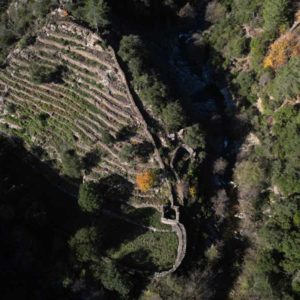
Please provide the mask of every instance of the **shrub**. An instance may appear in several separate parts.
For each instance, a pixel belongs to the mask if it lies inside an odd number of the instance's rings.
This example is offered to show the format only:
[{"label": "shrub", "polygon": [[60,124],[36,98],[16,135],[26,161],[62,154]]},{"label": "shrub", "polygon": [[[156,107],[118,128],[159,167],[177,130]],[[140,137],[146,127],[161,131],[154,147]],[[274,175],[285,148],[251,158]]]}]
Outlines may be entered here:
[{"label": "shrub", "polygon": [[245,160],[238,164],[236,168],[235,169],[235,179],[239,187],[239,190],[240,194],[245,196],[246,197],[254,198],[259,194],[263,184],[265,177],[265,175],[261,165],[259,163]]},{"label": "shrub", "polygon": [[114,137],[106,130],[101,130],[101,132],[102,142],[106,144],[106,145],[110,145],[114,143],[115,141]]},{"label": "shrub", "polygon": [[115,291],[121,295],[122,297],[126,297],[129,293],[131,289],[132,285],[125,274],[121,274],[113,261],[103,260],[100,266],[100,268],[95,268],[94,273],[95,278],[99,278],[104,287],[109,290]]},{"label": "shrub", "polygon": [[115,138],[119,141],[124,141],[131,138],[132,137],[136,135],[136,128],[129,126],[123,126],[117,133],[117,137]]},{"label": "shrub", "polygon": [[176,131],[183,127],[185,124],[185,117],[183,109],[179,102],[171,102],[173,103],[168,103],[162,110],[162,118],[169,131]]},{"label": "shrub", "polygon": [[215,23],[221,18],[225,16],[226,12],[226,8],[222,4],[215,0],[214,0],[210,2],[209,2],[206,8],[205,16],[205,20],[208,22]]},{"label": "shrub", "polygon": [[62,66],[58,66],[54,68],[51,68],[35,63],[30,66],[29,71],[32,81],[37,84],[49,83],[54,81],[59,82],[63,81],[62,80],[63,73],[67,70]]},{"label": "shrub", "polygon": [[16,113],[16,106],[15,104],[10,102],[11,103],[8,103],[6,107],[7,111],[9,114],[13,114]]},{"label": "shrub", "polygon": [[151,105],[155,112],[159,113],[161,110],[166,101],[167,93],[167,87],[161,82],[156,74],[150,74],[152,75],[145,74],[136,79],[135,83],[135,87],[139,94],[141,98],[146,104]]},{"label": "shrub", "polygon": [[132,160],[133,158],[134,160],[134,149],[133,145],[129,144],[125,144],[122,149],[120,153],[120,158],[123,160],[128,162]]},{"label": "shrub", "polygon": [[35,36],[30,35],[30,34],[23,36],[20,40],[18,44],[21,49],[23,49],[30,45],[34,44],[35,40],[36,40]]},{"label": "shrub", "polygon": [[255,77],[254,73],[246,72],[239,72],[237,77],[233,80],[233,82],[238,91],[238,94],[247,99],[250,103],[254,103],[256,99],[256,96],[252,94],[252,87],[254,86],[255,82]]},{"label": "shrub", "polygon": [[120,157],[124,160],[128,162],[133,159],[138,158],[144,162],[146,162],[153,151],[153,146],[151,143],[145,142],[144,143],[134,144],[125,144],[122,149],[120,155]]},{"label": "shrub", "polygon": [[146,192],[152,188],[153,188],[156,179],[154,171],[148,170],[136,175],[136,183],[138,187],[142,192]]},{"label": "shrub", "polygon": [[[254,20],[254,15],[258,16],[260,17],[261,11],[262,1],[260,0],[250,0],[252,1],[246,0],[235,0],[230,2],[232,2],[232,8],[231,8],[234,13],[233,17],[235,21],[233,22],[240,24],[249,24],[249,23],[254,26],[254,23],[256,26],[256,22],[260,22],[255,19]],[[260,20],[260,18],[256,19]]]},{"label": "shrub", "polygon": [[226,57],[231,59],[234,58],[238,58],[242,56],[245,51],[246,47],[246,40],[244,36],[236,34],[238,35],[233,36],[228,42],[225,49],[226,49]]},{"label": "shrub", "polygon": [[275,69],[276,69],[282,66],[287,63],[288,60],[292,57],[299,56],[300,54],[300,44],[296,36],[290,32],[289,32],[282,36],[271,45],[267,55],[264,60],[263,63],[264,68],[268,68],[269,67]]},{"label": "shrub", "polygon": [[70,239],[69,244],[76,257],[78,261],[82,263],[89,262],[97,262],[99,256],[96,245],[98,245],[99,240],[98,239],[98,235],[97,231],[95,227],[88,227],[86,228],[82,228],[76,232],[76,234]]},{"label": "shrub", "polygon": [[49,119],[50,115],[47,113],[40,113],[38,116],[38,120],[41,126],[43,127],[47,126],[48,117]]},{"label": "shrub", "polygon": [[81,184],[80,188],[79,193],[78,203],[81,209],[86,212],[93,213],[99,211],[102,207],[103,203],[103,199],[100,196],[100,192],[101,192],[98,187],[94,182],[86,182],[82,184]]},{"label": "shrub", "polygon": [[287,17],[289,13],[290,5],[290,1],[288,0],[265,0],[263,3],[263,11],[264,29],[271,34],[275,34],[279,29],[280,25],[284,25],[287,24]]},{"label": "shrub", "polygon": [[184,133],[183,139],[184,143],[188,145],[194,149],[205,149],[205,144],[206,146],[205,139],[205,134],[199,124],[195,124],[195,125],[188,127],[186,129]]},{"label": "shrub", "polygon": [[220,256],[219,250],[217,246],[218,245],[213,244],[205,251],[205,255],[207,259],[210,263],[214,263]]},{"label": "shrub", "polygon": [[95,149],[85,154],[85,155],[83,158],[83,163],[85,170],[89,171],[94,167],[98,165],[101,160],[102,154],[99,149]]},{"label": "shrub", "polygon": [[64,151],[61,155],[63,170],[63,171],[67,176],[75,178],[80,178],[81,176],[81,171],[82,165],[80,160],[78,156],[74,150],[66,150],[68,151]]},{"label": "shrub", "polygon": [[250,56],[252,68],[257,72],[261,69],[262,65],[262,63],[266,49],[266,42],[264,38],[260,37],[255,37],[251,39],[250,46]]},{"label": "shrub", "polygon": [[216,174],[220,175],[224,175],[225,172],[228,165],[228,163],[224,158],[220,158],[216,160],[213,167],[213,173]]},{"label": "shrub", "polygon": [[123,61],[127,63],[136,58],[139,57],[143,59],[146,55],[146,49],[144,44],[140,36],[136,35],[130,35],[126,36],[123,36],[120,45],[119,49],[118,54],[122,59]]},{"label": "shrub", "polygon": [[279,106],[286,98],[293,98],[297,96],[300,92],[300,86],[298,82],[300,74],[300,57],[295,57],[290,60],[287,64],[278,70],[275,79],[268,84],[267,88],[267,92],[274,97]]},{"label": "shrub", "polygon": [[84,19],[92,28],[97,30],[98,32],[100,28],[104,29],[110,25],[110,8],[106,0],[88,0],[86,2],[85,0],[84,15]]}]

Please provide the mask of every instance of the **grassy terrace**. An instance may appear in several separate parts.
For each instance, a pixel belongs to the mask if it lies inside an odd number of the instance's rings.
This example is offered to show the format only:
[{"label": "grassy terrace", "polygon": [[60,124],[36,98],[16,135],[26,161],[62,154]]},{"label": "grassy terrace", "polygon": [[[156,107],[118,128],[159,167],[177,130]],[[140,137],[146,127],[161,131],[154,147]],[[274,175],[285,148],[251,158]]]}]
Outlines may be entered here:
[{"label": "grassy terrace", "polygon": [[[149,139],[126,90],[126,83],[119,72],[117,63],[110,49],[105,48],[99,39],[89,45],[87,38],[93,36],[91,32],[76,25],[66,22],[58,22],[54,27],[46,26],[37,37],[35,43],[11,56],[7,66],[0,70],[0,92],[4,97],[4,109],[0,117],[0,130],[22,138],[28,146],[41,146],[46,152],[45,158],[56,161],[56,167],[63,170],[63,161],[61,153],[66,149],[74,149],[81,158],[95,149],[100,152],[100,161],[88,171],[86,179],[100,180],[100,178],[118,175],[132,187],[123,199],[121,195],[108,198],[106,210],[112,214],[104,214],[100,221],[104,234],[103,240],[105,255],[128,267],[152,272],[171,268],[176,259],[178,242],[176,236],[171,227],[160,222],[161,216],[160,212],[153,208],[134,208],[125,203],[126,201],[137,204],[158,206],[165,203],[168,198],[167,189],[163,183],[160,191],[141,192],[135,185],[136,174],[146,169],[158,169],[158,163],[154,157],[144,161],[140,159],[126,159],[122,153],[124,146],[136,144],[149,143]],[[39,82],[34,79],[34,68],[40,70],[55,70],[63,68],[59,78]],[[124,137],[119,133],[127,127],[134,128],[134,133]],[[107,132],[114,142],[104,142]],[[73,30],[67,29],[70,24]]]},{"label": "grassy terrace", "polygon": [[[60,147],[73,148],[82,157],[91,150],[98,149],[103,153],[101,160],[90,172],[89,176],[96,179],[109,174],[119,174],[125,177],[134,184],[136,174],[144,169],[158,168],[155,158],[145,162],[124,161],[120,156],[123,146],[127,143],[138,143],[149,142],[131,101],[126,92],[126,84],[123,80],[111,50],[103,46],[103,42],[88,30],[67,21],[59,21],[53,26],[47,26],[40,31],[34,44],[11,56],[7,67],[0,72],[0,82],[2,92],[8,86],[8,91],[5,96],[5,105],[14,105],[17,110],[13,113],[6,113],[1,116],[1,130],[22,137],[29,145],[39,145],[52,152],[50,156],[59,158]],[[50,82],[37,84],[32,80],[31,69],[33,65],[54,69],[60,66],[65,68],[61,82]],[[102,140],[104,131],[116,138],[121,129],[127,126],[137,128],[136,133],[127,141],[119,141],[109,146]],[[154,203],[157,198],[157,204],[162,204],[166,198],[164,194],[161,198],[150,191],[144,194],[134,188],[132,196],[133,202],[144,203]],[[47,120],[42,124],[39,119],[41,114],[47,114]],[[90,44],[91,37],[95,40]]]},{"label": "grassy terrace", "polygon": [[177,255],[177,237],[175,233],[171,232],[154,232],[126,222],[118,219],[103,217],[103,232],[105,232],[103,239],[103,245],[106,250],[106,255],[129,267],[134,268],[141,269],[144,271],[150,271],[165,270],[172,267]]}]

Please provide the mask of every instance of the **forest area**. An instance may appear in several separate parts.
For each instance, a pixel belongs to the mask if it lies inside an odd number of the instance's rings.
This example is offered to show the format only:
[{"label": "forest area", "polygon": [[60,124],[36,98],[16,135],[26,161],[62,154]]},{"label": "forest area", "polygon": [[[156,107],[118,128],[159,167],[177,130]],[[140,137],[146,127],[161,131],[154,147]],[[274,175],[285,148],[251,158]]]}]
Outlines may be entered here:
[{"label": "forest area", "polygon": [[[292,0],[213,0],[209,1],[165,0],[36,0],[30,1],[0,0],[0,86],[9,81],[12,85],[1,92],[0,105],[7,121],[0,122],[0,248],[1,279],[6,284],[0,289],[3,299],[115,299],[164,300],[173,299],[300,300],[300,135],[300,4]],[[51,42],[62,49],[65,58],[71,46],[79,50],[68,57],[69,61],[89,64],[90,68],[79,71],[84,83],[73,80],[69,65],[59,64],[51,65],[53,58],[41,46],[40,30],[55,18],[50,14],[58,8],[63,18],[70,18],[78,27],[101,36],[101,49],[113,49],[118,63],[124,71],[133,100],[146,124],[147,131],[139,131],[142,123],[124,124],[137,116],[125,105],[119,111],[123,119],[114,123],[112,112],[109,121],[103,121],[101,107],[93,108],[79,99],[88,99],[97,88],[105,88],[96,82],[91,71],[97,66],[91,55],[79,60],[80,41],[76,34],[54,32]],[[58,87],[59,92],[47,90],[52,99],[66,90],[80,112],[79,117],[58,130],[50,112],[24,107],[18,99],[29,95],[33,90],[20,92],[22,85],[13,81],[15,74],[25,74],[27,65],[11,63],[10,57],[28,49],[36,52],[48,62],[44,67],[38,59],[28,67],[29,85]],[[187,235],[185,255],[177,269],[166,276],[156,277],[152,275],[171,269],[177,259],[178,238],[169,225],[162,223],[157,207],[163,207],[163,217],[174,221],[174,205],[166,202],[168,182]],[[98,113],[106,127],[97,131],[107,151],[92,146],[99,141],[74,137],[72,125],[85,117],[93,127]],[[104,170],[114,167],[127,168],[125,173],[102,174],[89,182],[98,164],[104,164]],[[35,142],[40,133],[53,137],[53,143],[49,145]],[[75,146],[80,143],[93,145],[82,155]],[[111,164],[108,152],[118,148],[117,161]],[[149,192],[156,189],[150,205],[143,208]],[[10,95],[10,90],[18,90],[11,101],[4,102]],[[47,151],[54,147],[57,154],[53,157]],[[113,75],[109,74],[111,82],[118,82]],[[114,90],[105,97],[114,98]],[[159,168],[154,157],[159,157]]]}]

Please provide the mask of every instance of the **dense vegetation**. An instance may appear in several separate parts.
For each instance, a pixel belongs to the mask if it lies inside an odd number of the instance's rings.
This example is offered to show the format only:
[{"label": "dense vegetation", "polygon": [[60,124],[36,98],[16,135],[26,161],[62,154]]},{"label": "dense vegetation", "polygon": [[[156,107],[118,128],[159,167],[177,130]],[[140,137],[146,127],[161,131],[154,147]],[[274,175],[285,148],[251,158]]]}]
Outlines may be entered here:
[{"label": "dense vegetation", "polygon": [[[64,16],[100,35],[103,39],[82,51],[83,37],[56,28],[50,35],[38,35],[39,31],[51,17],[47,13],[59,6],[58,1],[0,1],[1,110],[5,113],[1,123],[1,132],[22,138],[34,158],[17,142],[0,138],[1,242],[1,276],[6,285],[2,292],[3,298],[70,299],[232,299],[291,300],[300,298],[300,108],[299,104],[300,82],[300,7],[293,0],[214,0],[208,1],[160,0],[82,0],[66,1]],[[168,225],[161,223],[160,213],[152,208],[134,209],[131,204],[165,204],[165,215],[174,220],[174,212],[169,209],[167,179],[180,207],[181,220],[188,232],[187,255],[176,273],[157,279],[150,279],[154,272],[170,269],[175,262],[178,240]],[[106,50],[108,45],[112,46],[129,82],[129,88],[154,140],[150,142],[126,95],[123,84],[114,73],[116,65]],[[15,46],[25,55],[9,64],[7,56]],[[154,157],[159,154],[165,169],[159,169]],[[107,72],[103,81],[98,82],[101,72]],[[109,90],[104,81],[112,82]]]},{"label": "dense vegetation", "polygon": [[[208,7],[207,20],[215,24],[204,33],[205,44],[215,51],[210,57],[214,66],[222,62],[221,73],[227,72],[227,79],[232,83],[232,90],[240,104],[240,109],[251,124],[251,130],[258,139],[250,152],[243,154],[236,164],[235,175],[239,190],[240,210],[244,215],[241,221],[250,244],[249,250],[241,267],[241,274],[236,284],[235,299],[257,298],[262,299],[296,299],[299,295],[299,254],[299,229],[297,221],[299,210],[299,200],[297,195],[299,191],[299,105],[296,100],[299,95],[299,52],[293,51],[293,47],[297,47],[299,33],[297,29],[291,34],[286,32],[297,18],[297,6],[293,6],[292,1],[270,1],[232,1],[221,1]],[[211,18],[221,14],[222,18]],[[258,230],[258,237],[254,232]]]}]

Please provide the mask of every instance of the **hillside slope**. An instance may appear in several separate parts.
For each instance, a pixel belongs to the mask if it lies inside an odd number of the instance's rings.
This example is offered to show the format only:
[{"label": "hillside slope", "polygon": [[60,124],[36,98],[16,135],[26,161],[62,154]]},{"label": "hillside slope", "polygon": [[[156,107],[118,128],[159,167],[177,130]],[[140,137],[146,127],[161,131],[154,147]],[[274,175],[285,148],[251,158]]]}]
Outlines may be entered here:
[{"label": "hillside slope", "polygon": [[[153,147],[147,131],[128,90],[126,81],[112,49],[106,46],[99,36],[69,20],[58,18],[57,22],[49,23],[39,32],[34,43],[23,49],[15,49],[8,58],[6,68],[0,71],[2,102],[2,110],[1,123],[6,132],[20,136],[30,145],[34,144],[46,149],[50,157],[60,162],[62,152],[73,148],[82,158],[91,152],[99,150],[101,154],[101,161],[94,166],[90,172],[86,172],[86,179],[97,179],[110,174],[119,174],[126,177],[133,184],[137,175],[145,170],[161,168],[156,156],[153,152]],[[57,77],[40,83],[34,82],[34,68],[43,68],[47,68],[55,73]],[[129,152],[136,149],[150,156],[148,160],[131,157]],[[158,199],[152,192],[148,192],[149,198],[156,197],[157,204],[162,203],[168,199]],[[146,198],[137,189],[134,194],[137,198],[141,196]],[[122,136],[121,133],[127,131],[127,136]],[[9,107],[13,108],[13,112],[9,113]]]}]

